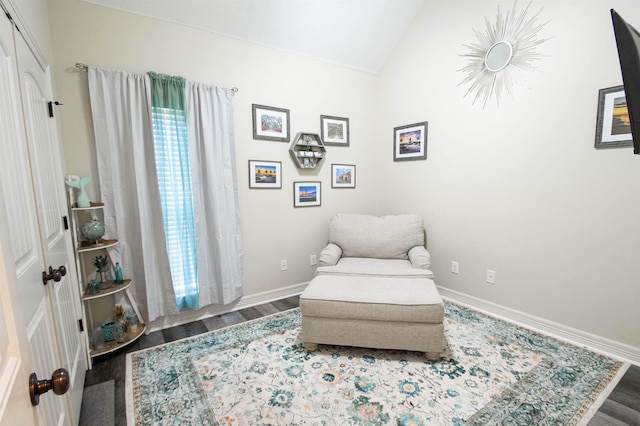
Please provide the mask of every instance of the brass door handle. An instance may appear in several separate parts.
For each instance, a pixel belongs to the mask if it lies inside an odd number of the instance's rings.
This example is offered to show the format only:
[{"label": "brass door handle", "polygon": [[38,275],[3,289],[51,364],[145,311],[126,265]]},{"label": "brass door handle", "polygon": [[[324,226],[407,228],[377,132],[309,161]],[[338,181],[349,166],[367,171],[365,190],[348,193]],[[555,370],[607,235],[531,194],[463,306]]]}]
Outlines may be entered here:
[{"label": "brass door handle", "polygon": [[49,266],[49,272],[47,275],[47,271],[43,271],[42,276],[43,281],[44,285],[47,285],[48,281],[51,280],[58,282],[62,279],[62,277],[66,275],[67,271],[66,272],[66,267],[63,265],[57,269],[53,269],[53,267]]},{"label": "brass door handle", "polygon": [[69,372],[63,368],[59,368],[53,372],[51,379],[38,380],[36,373],[31,373],[29,380],[29,389],[30,399],[33,406],[37,406],[39,403],[39,396],[51,390],[57,395],[62,395],[68,391],[70,384]]}]

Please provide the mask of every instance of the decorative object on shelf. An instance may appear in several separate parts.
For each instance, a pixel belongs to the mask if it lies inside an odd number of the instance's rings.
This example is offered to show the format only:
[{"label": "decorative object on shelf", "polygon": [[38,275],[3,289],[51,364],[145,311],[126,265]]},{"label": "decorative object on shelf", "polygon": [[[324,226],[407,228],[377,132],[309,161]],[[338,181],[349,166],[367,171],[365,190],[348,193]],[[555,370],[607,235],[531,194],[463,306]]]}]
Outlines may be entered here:
[{"label": "decorative object on shelf", "polygon": [[116,340],[116,337],[122,333],[122,328],[121,324],[114,321],[108,321],[102,324],[102,329],[105,342],[108,342]]},{"label": "decorative object on shelf", "polygon": [[631,127],[624,86],[622,85],[599,90],[595,147],[596,149],[617,147],[629,147],[633,146],[633,142],[631,132]]},{"label": "decorative object on shelf", "polygon": [[124,283],[123,274],[122,269],[119,263],[116,263],[115,267],[114,268],[114,275],[115,283],[119,285]]},{"label": "decorative object on shelf", "polygon": [[104,235],[106,231],[105,225],[95,217],[93,219],[83,224],[80,230],[83,237],[87,240],[96,244],[97,244]]},{"label": "decorative object on shelf", "polygon": [[65,183],[69,186],[78,189],[78,194],[76,197],[76,206],[81,208],[85,208],[90,206],[90,202],[87,194],[85,190],[86,185],[91,181],[91,176],[87,176],[78,180],[66,180]]},{"label": "decorative object on shelf", "polygon": [[332,188],[355,188],[356,184],[356,165],[336,164],[332,164]]},{"label": "decorative object on shelf", "polygon": [[423,160],[427,159],[427,138],[428,122],[422,122],[394,128],[394,161]]},{"label": "decorative object on shelf", "polygon": [[282,186],[281,180],[282,176],[281,169],[281,162],[275,161],[271,161],[249,160],[249,188],[280,189]]},{"label": "decorative object on shelf", "polygon": [[300,207],[321,206],[321,182],[294,182],[294,207]]},{"label": "decorative object on shelf", "polygon": [[295,164],[299,168],[319,168],[324,160],[326,154],[326,150],[318,134],[310,133],[298,132],[291,144],[289,150],[291,156]]},{"label": "decorative object on shelf", "polygon": [[114,307],[114,316],[116,321],[121,322],[124,318],[124,310],[121,304],[115,304]]},{"label": "decorative object on shelf", "polygon": [[134,312],[130,311],[128,311],[125,317],[127,322],[129,326],[129,330],[133,333],[137,333],[138,324],[138,320],[137,316]]},{"label": "decorative object on shelf", "polygon": [[324,145],[349,146],[349,119],[347,118],[321,115],[321,129],[322,141]]},{"label": "decorative object on shelf", "polygon": [[91,279],[88,285],[87,292],[87,294],[92,295],[98,294],[99,292],[99,285],[96,279]]},{"label": "decorative object on shelf", "polygon": [[274,141],[289,142],[290,138],[289,109],[285,109],[261,105],[252,104],[253,128],[253,139]]},{"label": "decorative object on shelf", "polygon": [[531,17],[527,17],[531,1],[523,11],[516,13],[516,0],[514,4],[512,11],[503,16],[498,6],[497,18],[493,26],[485,16],[485,32],[474,30],[477,41],[466,46],[471,52],[461,55],[469,58],[468,64],[459,70],[467,74],[460,84],[470,84],[465,96],[471,93],[475,92],[473,103],[479,99],[483,99],[483,109],[489,99],[495,95],[497,106],[504,89],[512,96],[514,76],[514,71],[535,70],[533,62],[541,59],[543,55],[536,51],[537,47],[548,39],[538,37],[539,32],[549,21],[540,24],[536,21],[542,10]]},{"label": "decorative object on shelf", "polygon": [[100,255],[93,258],[93,264],[96,268],[96,273],[99,279],[99,287],[103,290],[112,286],[109,280],[108,273],[109,257]]},{"label": "decorative object on shelf", "polygon": [[116,341],[120,342],[120,343],[124,342],[128,340],[128,325],[125,316],[124,308],[119,304],[115,304],[114,309],[114,315],[116,324],[119,324],[119,334],[116,335]]},{"label": "decorative object on shelf", "polygon": [[95,350],[99,350],[103,348],[105,344],[103,329],[101,326],[96,326],[92,331],[92,335],[93,349]]}]

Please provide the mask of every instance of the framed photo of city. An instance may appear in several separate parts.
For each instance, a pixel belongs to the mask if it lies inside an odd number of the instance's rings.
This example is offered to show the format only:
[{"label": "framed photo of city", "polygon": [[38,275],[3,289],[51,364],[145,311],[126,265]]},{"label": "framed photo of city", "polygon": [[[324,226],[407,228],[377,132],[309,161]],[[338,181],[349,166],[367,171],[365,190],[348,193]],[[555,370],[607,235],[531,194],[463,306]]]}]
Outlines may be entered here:
[{"label": "framed photo of city", "polygon": [[302,207],[321,206],[321,182],[317,181],[318,182],[294,182],[294,207]]},{"label": "framed photo of city", "polygon": [[599,90],[596,133],[595,144],[595,149],[633,146],[630,121],[624,89],[624,86],[617,86]]},{"label": "framed photo of city", "polygon": [[321,115],[321,137],[324,145],[349,146],[349,119],[347,118]]},{"label": "framed photo of city", "polygon": [[249,160],[249,188],[274,189],[280,189],[282,186],[281,162],[273,161]]},{"label": "framed photo of city", "polygon": [[394,128],[394,143],[393,147],[394,153],[394,161],[423,160],[427,159],[427,138],[428,122],[422,122]]},{"label": "framed photo of city", "polygon": [[286,142],[290,142],[290,133],[289,110],[281,108],[252,104],[253,128],[253,139]]},{"label": "framed photo of city", "polygon": [[355,165],[336,164],[332,164],[332,188],[355,188],[356,183],[355,182],[356,175],[355,174],[356,169]]}]

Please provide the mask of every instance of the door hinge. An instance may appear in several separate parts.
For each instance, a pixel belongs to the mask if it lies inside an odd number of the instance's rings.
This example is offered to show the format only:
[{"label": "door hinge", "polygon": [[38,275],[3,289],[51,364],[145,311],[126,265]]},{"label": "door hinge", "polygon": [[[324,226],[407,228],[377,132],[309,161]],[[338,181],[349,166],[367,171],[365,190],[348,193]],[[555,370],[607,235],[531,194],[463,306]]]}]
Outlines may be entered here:
[{"label": "door hinge", "polygon": [[63,221],[64,229],[67,230],[69,229],[69,225],[67,216],[63,216]]},{"label": "door hinge", "polygon": [[20,31],[11,14],[5,9],[4,5],[1,5],[0,3],[0,7],[4,13],[7,18],[16,29],[17,29],[19,33]]},{"label": "door hinge", "polygon": [[49,117],[52,118],[54,117],[54,111],[53,106],[60,106],[64,105],[57,101],[49,101],[48,103],[48,107]]},{"label": "door hinge", "polygon": [[84,320],[80,319],[78,320],[79,330],[81,332],[85,331],[84,330],[83,321]]}]

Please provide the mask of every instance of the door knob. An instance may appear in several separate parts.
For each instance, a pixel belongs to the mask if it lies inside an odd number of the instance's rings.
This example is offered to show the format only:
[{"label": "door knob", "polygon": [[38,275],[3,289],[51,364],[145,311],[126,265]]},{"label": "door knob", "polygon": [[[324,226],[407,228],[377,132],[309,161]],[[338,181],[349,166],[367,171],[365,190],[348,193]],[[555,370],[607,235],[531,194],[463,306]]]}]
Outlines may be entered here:
[{"label": "door knob", "polygon": [[51,280],[58,282],[61,280],[62,276],[66,276],[66,267],[63,265],[57,269],[53,269],[53,267],[49,266],[48,275],[47,271],[43,271],[42,276],[43,281],[44,285],[47,285],[48,281]]},{"label": "door knob", "polygon": [[47,379],[43,380],[38,380],[36,373],[31,373],[29,380],[29,389],[30,399],[33,406],[37,406],[39,403],[39,396],[51,390],[57,395],[61,395],[67,392],[70,385],[69,374],[67,370],[63,368],[55,370],[50,380]]}]

